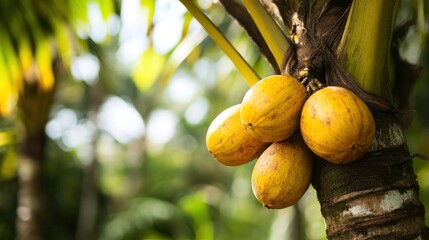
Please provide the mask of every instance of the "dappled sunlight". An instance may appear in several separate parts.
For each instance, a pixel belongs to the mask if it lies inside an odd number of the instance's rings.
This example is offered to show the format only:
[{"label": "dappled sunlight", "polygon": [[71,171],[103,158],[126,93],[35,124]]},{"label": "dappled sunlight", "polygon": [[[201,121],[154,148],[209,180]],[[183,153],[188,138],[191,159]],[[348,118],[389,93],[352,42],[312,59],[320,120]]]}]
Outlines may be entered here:
[{"label": "dappled sunlight", "polygon": [[[13,96],[12,107],[0,96],[0,110],[12,114],[11,118],[0,118],[0,223],[0,239],[15,239],[16,214],[28,220],[28,208],[18,208],[18,197],[21,192],[18,167],[21,156],[21,142],[27,133],[23,123],[44,121],[36,118],[27,119],[15,101],[26,93],[22,85],[8,80],[13,71],[26,69],[28,75],[38,71],[35,61],[37,51],[46,76],[45,86],[34,85],[36,97],[44,88],[56,91],[51,97],[31,99],[31,109],[37,113],[40,105],[53,103],[42,132],[46,141],[43,151],[43,196],[47,201],[45,230],[50,234],[46,240],[65,239],[129,240],[140,239],[205,239],[210,240],[249,239],[306,239],[313,240],[326,239],[325,225],[315,191],[311,186],[295,206],[281,210],[266,209],[254,196],[251,183],[252,171],[256,158],[241,166],[225,166],[212,157],[206,146],[206,132],[215,117],[229,106],[240,103],[249,86],[232,61],[213,40],[180,1],[164,0],[149,1],[143,0],[74,0],[70,2],[39,0],[31,4],[39,7],[20,12],[19,17],[0,30],[0,46],[12,46],[17,55],[11,58],[0,49],[0,75],[6,78],[0,81],[0,94]],[[271,75],[273,71],[254,43],[237,22],[228,16],[218,0],[192,0],[207,15],[257,73],[261,77]],[[427,116],[421,115],[422,121],[414,121],[405,136],[412,152],[429,152]],[[424,53],[418,45],[421,32],[412,27],[401,50],[405,58],[413,62],[419,62]],[[429,197],[429,171],[427,161],[414,162],[424,201]],[[26,154],[39,144],[38,139],[31,139]],[[5,39],[3,33],[9,33],[9,28],[19,35]],[[1,0],[0,6],[12,5],[12,0]],[[421,84],[420,95],[427,85]],[[410,13],[401,15],[404,20]],[[17,1],[19,7],[24,1]],[[412,98],[413,104],[419,100]]]},{"label": "dappled sunlight", "polygon": [[88,143],[89,143],[94,139],[95,135],[95,128],[94,124],[90,121],[85,119],[81,119],[77,124],[73,126],[69,126],[63,133],[62,140],[62,142],[66,148],[71,149],[73,149],[83,144]]},{"label": "dappled sunlight", "polygon": [[46,132],[48,136],[52,139],[58,139],[62,137],[65,130],[71,126],[75,126],[77,122],[77,117],[74,111],[73,110],[64,108],[57,112],[54,117],[50,120],[46,126]]},{"label": "dappled sunlight", "polygon": [[98,77],[100,67],[99,62],[99,60],[93,55],[89,53],[73,58],[71,68],[71,72],[74,78],[77,79],[81,80],[87,83],[87,84],[91,84],[95,83]]},{"label": "dappled sunlight", "polygon": [[192,125],[196,125],[199,124],[206,119],[208,111],[209,111],[210,105],[209,101],[206,98],[202,97],[197,99],[196,99],[187,107],[185,111],[184,116],[187,122]]},{"label": "dappled sunlight", "polygon": [[188,75],[181,74],[177,74],[172,77],[168,86],[165,92],[165,97],[171,102],[177,104],[188,104],[193,99],[197,92],[201,89],[192,78]]},{"label": "dappled sunlight", "polygon": [[170,141],[173,137],[175,133],[178,122],[178,118],[177,115],[170,111],[163,109],[155,109],[151,114],[148,120],[147,131],[147,137],[150,142],[155,145],[161,146],[165,144]]},{"label": "dappled sunlight", "polygon": [[205,10],[209,9],[216,0],[215,1],[211,0],[198,0],[198,3],[201,8]]},{"label": "dappled sunlight", "polygon": [[110,134],[106,133],[100,133],[96,145],[97,143],[97,151],[98,161],[102,163],[107,165],[115,163],[118,159],[114,157],[117,152],[119,147],[115,141],[115,140]]},{"label": "dappled sunlight", "polygon": [[108,17],[107,22],[108,29],[108,34],[111,36],[116,36],[119,32],[121,29],[121,21],[120,17],[116,14],[112,14]]},{"label": "dappled sunlight", "polygon": [[97,3],[88,3],[88,12],[90,27],[89,35],[94,41],[98,43],[102,43],[105,39],[107,34],[107,27],[103,19],[100,7]]},{"label": "dappled sunlight", "polygon": [[57,112],[51,120],[47,124],[45,129],[46,133],[51,139],[56,140],[61,148],[67,151],[74,149],[84,144],[92,142],[95,138],[96,127],[92,121],[87,119],[80,118],[77,113],[70,109],[64,108]]},{"label": "dappled sunlight", "polygon": [[118,48],[117,56],[118,60],[126,67],[131,68],[131,67],[137,60],[146,48],[147,46],[147,42],[146,38],[142,38],[138,36],[133,36],[133,37],[126,40],[121,44],[119,50]]},{"label": "dappled sunlight", "polygon": [[147,46],[148,40],[146,35],[147,31],[147,27],[144,23],[147,16],[147,12],[142,9],[139,0],[126,0],[122,2],[121,13],[121,28],[119,34],[119,41],[120,45],[117,54],[118,59],[122,62],[125,67],[130,67],[129,65],[135,64],[135,62],[143,52]]},{"label": "dappled sunlight", "polygon": [[[154,23],[158,23],[167,17],[181,19],[183,16],[187,11],[187,10],[179,1],[161,0],[157,0],[155,6],[155,10]],[[180,25],[179,28],[181,27]]]},{"label": "dappled sunlight", "polygon": [[100,111],[98,115],[98,122],[100,129],[105,131],[111,135],[118,141],[123,144],[126,144],[135,139],[142,137],[145,132],[145,125],[143,120],[139,113],[135,110],[134,106],[120,98],[115,96],[111,96],[105,101],[101,107]]},{"label": "dappled sunlight", "polygon": [[165,13],[167,15],[163,15],[163,18],[158,20],[158,21],[154,28],[153,33],[153,44],[155,51],[161,54],[165,54],[172,50],[174,46],[176,46],[180,39],[182,34],[181,26],[183,25],[183,20],[181,16],[169,15]]},{"label": "dappled sunlight", "polygon": [[197,77],[198,78],[194,80],[200,81],[200,84],[204,86],[204,88],[209,89],[215,86],[217,82],[217,69],[212,67],[216,64],[216,63],[206,58],[201,58],[195,62],[192,67],[194,73],[195,73]]}]

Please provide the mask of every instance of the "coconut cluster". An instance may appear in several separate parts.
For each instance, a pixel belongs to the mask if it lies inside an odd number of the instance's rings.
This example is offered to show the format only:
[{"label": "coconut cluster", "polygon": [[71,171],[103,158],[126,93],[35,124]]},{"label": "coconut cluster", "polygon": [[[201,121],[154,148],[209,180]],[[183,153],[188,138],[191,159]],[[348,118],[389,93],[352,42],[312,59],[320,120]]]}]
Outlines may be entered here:
[{"label": "coconut cluster", "polygon": [[257,159],[252,172],[252,186],[253,192],[258,201],[268,208],[285,208],[294,204],[304,195],[310,184],[313,165],[313,154],[335,164],[344,164],[349,163],[357,159],[368,150],[374,138],[375,132],[375,123],[371,112],[363,101],[353,93],[345,88],[330,86],[319,90],[307,98],[306,89],[298,80],[290,76],[278,75],[272,75],[261,80],[251,87],[246,93],[241,103],[233,106],[220,113],[213,121],[208,130],[206,138],[207,148],[214,158],[224,165],[231,166],[241,165]]}]

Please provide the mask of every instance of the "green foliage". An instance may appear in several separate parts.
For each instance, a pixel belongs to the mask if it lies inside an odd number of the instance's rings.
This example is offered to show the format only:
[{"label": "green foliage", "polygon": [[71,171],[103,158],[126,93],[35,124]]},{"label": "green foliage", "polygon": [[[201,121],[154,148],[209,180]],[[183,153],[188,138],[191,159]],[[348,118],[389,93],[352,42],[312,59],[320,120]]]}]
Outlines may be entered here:
[{"label": "green foliage", "polygon": [[107,21],[109,16],[115,11],[113,1],[95,1],[89,0],[67,1],[54,1],[50,0],[38,1],[21,0],[17,1],[6,0],[0,2],[0,42],[2,46],[0,50],[0,69],[3,76],[0,82],[1,91],[0,98],[0,115],[9,115],[13,110],[19,94],[22,90],[24,82],[30,83],[37,82],[39,87],[42,91],[50,90],[54,85],[54,79],[52,65],[53,60],[58,56],[63,60],[65,66],[69,66],[71,58],[74,54],[75,32],[82,32],[88,24],[91,9],[99,9],[103,21]]},{"label": "green foliage", "polygon": [[[57,81],[57,91],[49,122],[45,129],[49,137],[46,153],[46,185],[48,205],[48,239],[74,239],[80,230],[81,209],[88,205],[85,199],[94,199],[96,213],[92,239],[321,239],[325,237],[323,220],[319,212],[314,189],[310,189],[295,208],[279,211],[264,209],[253,196],[250,181],[253,162],[241,167],[225,167],[212,158],[205,148],[205,133],[212,119],[227,107],[240,102],[248,87],[230,61],[177,1],[143,1],[133,8],[141,18],[134,19],[135,32],[124,32],[127,13],[117,16],[129,1],[121,1],[118,7],[113,1],[98,0],[58,1],[1,0],[0,5],[0,72],[4,77],[0,81],[0,98],[8,94],[18,97],[12,88],[20,89],[15,81],[22,81],[22,77],[10,77],[21,74],[32,65],[38,48],[43,41],[54,41],[56,47],[43,46],[52,53],[61,55],[65,66],[73,70],[77,60],[88,54],[97,60],[99,70],[92,82],[81,78],[73,71]],[[17,175],[18,155],[16,148],[23,133],[21,121],[13,115],[0,121],[0,239],[14,239],[18,185]],[[201,7],[261,77],[271,73],[269,66],[237,24],[229,18],[219,6],[210,3]],[[411,102],[418,109],[416,118],[406,135],[411,151],[429,155],[427,99],[428,81],[420,81]],[[109,33],[103,42],[91,37],[88,10],[88,3],[98,3],[103,22],[99,27],[114,28],[106,22],[115,18],[122,27],[116,32]],[[179,35],[167,50],[161,51],[156,42],[163,40],[154,33],[162,30],[164,16],[174,16]],[[417,173],[420,182],[422,199],[429,199],[429,164],[415,159]],[[421,62],[427,65],[429,52],[426,45]],[[134,40],[142,45],[126,45],[140,32]],[[406,41],[411,47],[416,44],[413,37]],[[42,55],[40,61],[49,62],[52,58]],[[125,111],[127,105],[138,117]],[[137,52],[136,57],[130,60],[126,57]],[[116,105],[106,105],[113,98]],[[92,188],[91,195],[83,190]],[[131,50],[120,54],[128,46]],[[422,78],[429,78],[426,71]],[[95,181],[88,183],[88,178]]]}]

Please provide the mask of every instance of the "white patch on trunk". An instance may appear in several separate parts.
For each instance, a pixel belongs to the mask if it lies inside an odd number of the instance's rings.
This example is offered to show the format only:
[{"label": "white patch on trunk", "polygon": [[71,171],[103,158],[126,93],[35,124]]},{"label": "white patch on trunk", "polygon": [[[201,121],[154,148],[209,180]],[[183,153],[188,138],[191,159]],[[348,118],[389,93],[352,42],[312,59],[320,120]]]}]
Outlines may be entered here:
[{"label": "white patch on trunk", "polygon": [[355,216],[353,217],[364,216],[369,215],[373,213],[369,207],[363,204],[364,205],[357,205],[350,208],[345,211],[342,212],[342,215],[343,217],[348,216]]},{"label": "white patch on trunk", "polygon": [[411,201],[415,198],[415,194],[413,190],[408,190],[402,193],[398,190],[391,190],[382,195],[377,196],[379,197],[374,198],[367,202],[364,202],[360,200],[350,202],[349,205],[350,207],[342,212],[341,215],[343,217],[349,217],[353,218],[360,217],[364,217],[370,215],[380,215],[387,214],[401,208],[406,204]]},{"label": "white patch on trunk", "polygon": [[368,151],[370,152],[378,150],[384,148],[388,148],[395,147],[399,146],[404,143],[404,138],[401,126],[395,123],[381,129],[377,129],[374,140],[369,150]]},{"label": "white patch on trunk", "polygon": [[402,193],[397,190],[392,190],[387,192],[384,196],[384,197],[380,203],[380,208],[385,211],[387,212],[391,212],[402,207],[406,202],[411,201],[414,197],[414,191],[412,190],[408,190],[403,193]]}]

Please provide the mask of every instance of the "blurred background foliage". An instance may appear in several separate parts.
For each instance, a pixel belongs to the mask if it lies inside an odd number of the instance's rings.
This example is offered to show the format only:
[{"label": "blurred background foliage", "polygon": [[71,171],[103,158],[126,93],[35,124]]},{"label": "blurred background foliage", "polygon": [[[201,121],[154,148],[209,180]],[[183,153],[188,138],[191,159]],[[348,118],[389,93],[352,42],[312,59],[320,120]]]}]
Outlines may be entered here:
[{"label": "blurred background foliage", "polygon": [[[175,0],[124,0],[120,1],[94,0],[59,1],[1,0],[0,6],[0,106],[4,115],[0,121],[0,239],[14,239],[18,188],[17,171],[19,157],[18,146],[24,130],[18,109],[14,107],[28,73],[37,74],[40,90],[55,89],[55,98],[45,130],[49,140],[46,150],[46,185],[48,208],[47,214],[49,239],[85,239],[89,227],[96,239],[325,239],[324,224],[313,187],[309,190],[296,206],[282,210],[268,210],[262,207],[253,196],[250,184],[250,176],[254,162],[238,167],[224,167],[212,158],[205,148],[205,133],[211,121],[224,109],[240,102],[248,87],[231,63],[180,3]],[[402,1],[398,22],[413,18],[417,20],[404,40],[401,53],[406,59],[424,66],[422,75],[410,98],[415,120],[404,133],[411,152],[429,155],[429,71],[429,41],[424,41],[428,34],[428,4],[423,7],[423,1]],[[203,9],[261,76],[268,76],[272,71],[242,30],[218,5],[209,0],[198,0],[198,5]],[[429,210],[429,162],[415,159],[415,168],[421,188],[421,200]],[[60,58],[66,73],[59,79],[53,79],[52,60]]]}]

